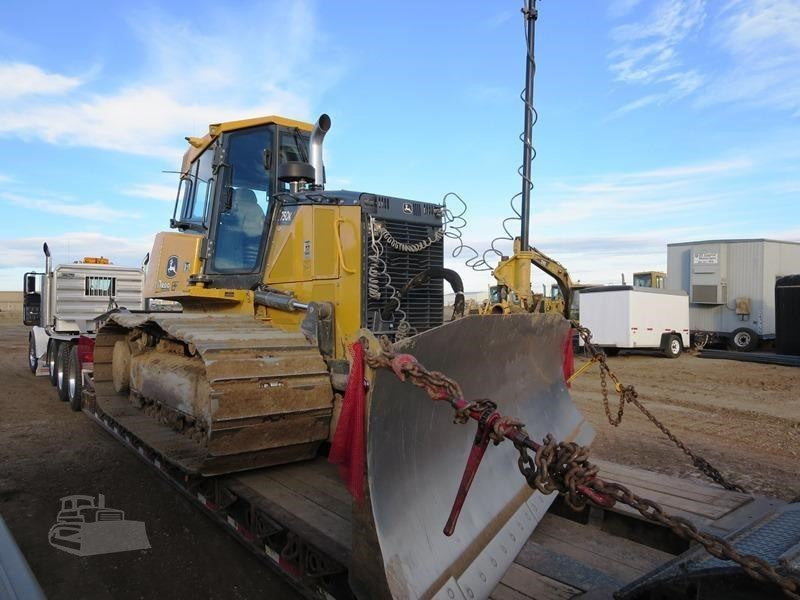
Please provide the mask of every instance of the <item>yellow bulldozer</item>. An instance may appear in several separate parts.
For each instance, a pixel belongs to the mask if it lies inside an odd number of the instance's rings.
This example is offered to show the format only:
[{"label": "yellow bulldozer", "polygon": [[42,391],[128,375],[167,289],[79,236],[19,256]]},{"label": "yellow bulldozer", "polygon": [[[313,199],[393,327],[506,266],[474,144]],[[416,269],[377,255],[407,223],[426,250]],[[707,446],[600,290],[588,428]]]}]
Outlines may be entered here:
[{"label": "yellow bulldozer", "polygon": [[[150,311],[112,310],[100,319],[93,352],[93,371],[82,396],[82,408],[263,559],[275,563],[308,598],[488,599],[559,492],[573,509],[589,501],[609,509],[617,499],[702,545],[779,580],[769,565],[715,550],[722,541],[697,532],[687,520],[671,520],[621,486],[602,482],[585,456],[595,432],[571,402],[565,380],[573,332],[568,319],[572,286],[565,268],[529,244],[532,145],[535,0],[525,7],[527,50],[520,228],[511,253],[492,265],[490,300],[479,313],[454,318],[466,308],[460,276],[443,265],[449,212],[445,205],[368,192],[326,189],[322,143],[332,124],[324,113],[314,124],[273,116],[213,124],[203,137],[189,137],[169,231],[157,234],[147,262],[144,297],[158,301]],[[532,265],[555,277],[560,293],[548,299],[531,290]],[[445,284],[455,293],[455,311],[448,322],[443,315]],[[180,313],[154,310],[166,301],[180,304]],[[552,559],[557,573],[575,567]],[[635,400],[635,391],[616,385]],[[595,588],[591,577],[580,589]]]},{"label": "yellow bulldozer", "polygon": [[[498,285],[504,289],[500,314],[474,315],[444,323],[443,294],[445,283],[461,294],[460,277],[443,266],[443,206],[371,193],[325,189],[321,143],[332,122],[323,114],[315,125],[274,116],[211,125],[207,136],[189,139],[170,231],[157,234],[147,266],[145,296],[180,302],[182,313],[112,311],[97,336],[94,354],[94,392],[84,408],[109,421],[186,478],[211,478],[239,473],[240,483],[271,466],[302,461],[317,465],[328,449],[350,373],[349,348],[354,342],[385,337],[396,349],[409,348],[424,364],[458,378],[468,399],[493,398],[500,411],[523,421],[534,439],[550,434],[588,444],[593,433],[570,401],[562,376],[562,351],[570,325],[559,313],[537,313],[530,289],[531,251],[514,253],[498,269]],[[476,475],[453,535],[443,534],[443,501],[457,492],[474,431],[452,425],[452,413],[386,372],[367,371],[365,501],[354,504],[350,585],[364,597],[416,597],[438,593],[455,574],[473,577],[472,588],[487,596],[553,498],[531,490],[518,473],[516,451],[511,444],[488,452]]]},{"label": "yellow bulldozer", "polygon": [[[533,77],[531,34],[527,77],[521,230],[512,254],[495,265],[494,301],[485,313],[444,322],[443,286],[451,287],[463,312],[463,286],[457,273],[444,267],[446,206],[374,193],[326,189],[322,144],[332,122],[324,113],[314,124],[273,116],[213,124],[203,137],[189,137],[169,231],[157,234],[146,266],[145,297],[181,303],[182,312],[115,310],[106,317],[94,344],[94,387],[84,395],[84,409],[199,500],[292,573],[335,587],[335,564],[346,566],[348,588],[361,598],[487,598],[554,498],[532,489],[520,475],[517,448],[506,443],[482,456],[490,437],[478,441],[472,428],[453,424],[453,410],[384,370],[353,371],[355,342],[373,353],[390,343],[393,352],[412,352],[423,364],[456,378],[463,392],[458,415],[480,414],[479,432],[502,414],[525,424],[527,436],[589,443],[594,433],[569,399],[562,368],[570,324],[560,313],[569,302],[569,278],[563,268],[528,243]],[[348,384],[366,389],[362,426],[354,435],[364,444],[363,499],[340,508],[342,486],[326,476],[326,456]],[[567,302],[546,305],[531,292],[531,264],[556,274]],[[327,501],[314,500],[307,488],[313,485]]]}]

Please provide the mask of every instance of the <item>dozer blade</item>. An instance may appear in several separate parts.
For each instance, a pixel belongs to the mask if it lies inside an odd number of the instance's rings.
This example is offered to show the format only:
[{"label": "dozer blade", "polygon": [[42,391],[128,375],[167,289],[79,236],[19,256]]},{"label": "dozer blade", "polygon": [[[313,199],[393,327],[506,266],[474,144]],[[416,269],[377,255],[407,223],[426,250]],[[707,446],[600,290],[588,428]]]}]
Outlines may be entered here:
[{"label": "dozer blade", "polygon": [[[475,437],[476,423],[453,424],[453,409],[445,402],[433,402],[422,389],[400,381],[389,370],[376,372],[368,401],[366,501],[356,505],[351,585],[360,597],[472,599],[488,597],[555,497],[531,491],[517,467],[518,452],[509,441],[488,448],[475,477],[452,536],[443,533]],[[499,413],[520,419],[533,439],[540,441],[548,432],[560,440],[589,444],[595,433],[573,404],[563,378],[563,351],[570,324],[559,315],[468,316],[396,344],[394,350],[411,354],[430,370],[439,370],[460,383],[466,400],[489,399],[497,403]]]}]

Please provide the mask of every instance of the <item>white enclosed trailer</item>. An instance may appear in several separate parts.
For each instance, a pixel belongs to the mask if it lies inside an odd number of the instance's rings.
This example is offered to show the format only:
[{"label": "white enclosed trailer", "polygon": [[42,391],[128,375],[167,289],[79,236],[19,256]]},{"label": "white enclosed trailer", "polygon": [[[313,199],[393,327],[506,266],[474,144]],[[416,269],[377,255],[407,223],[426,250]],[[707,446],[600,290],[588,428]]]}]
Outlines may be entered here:
[{"label": "white enclosed trailer", "polygon": [[727,342],[732,349],[746,351],[756,349],[760,340],[775,339],[775,284],[778,278],[800,272],[800,243],[762,239],[724,239],[668,244],[667,289],[684,291],[689,295],[691,328],[693,337],[698,345],[716,341]]},{"label": "white enclosed trailer", "polygon": [[593,343],[605,349],[608,354],[613,354],[622,349],[660,349],[667,357],[677,357],[689,344],[689,312],[688,297],[685,292],[651,288],[619,285],[590,288],[581,291],[580,322],[591,330]]},{"label": "white enclosed trailer", "polygon": [[45,256],[45,272],[27,272],[24,277],[23,312],[24,324],[30,326],[28,359],[31,371],[36,375],[47,375],[58,390],[59,397],[79,406],[81,374],[81,366],[78,354],[78,341],[81,336],[95,337],[95,319],[112,308],[123,307],[133,310],[143,310],[144,271],[140,268],[117,266],[102,258],[90,258],[53,267],[49,249],[45,242],[43,249]]}]

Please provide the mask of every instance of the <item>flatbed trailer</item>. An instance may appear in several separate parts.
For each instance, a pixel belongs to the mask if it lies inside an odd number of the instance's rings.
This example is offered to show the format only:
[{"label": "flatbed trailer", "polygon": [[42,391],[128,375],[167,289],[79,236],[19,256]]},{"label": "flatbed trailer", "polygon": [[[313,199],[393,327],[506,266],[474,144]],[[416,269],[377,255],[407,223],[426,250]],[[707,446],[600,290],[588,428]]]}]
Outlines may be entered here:
[{"label": "flatbed trailer", "polygon": [[[352,500],[333,465],[322,455],[312,460],[214,477],[193,477],[166,461],[157,450],[164,432],[154,420],[131,408],[129,415],[112,419],[95,403],[92,388],[83,390],[83,411],[136,454],[205,513],[274,570],[283,575],[304,597],[329,600],[355,597],[347,582],[353,535]],[[516,524],[528,539],[490,597],[499,600],[543,600],[571,598],[591,593],[591,598],[612,598],[612,594],[691,551],[687,543],[667,529],[647,521],[627,506],[604,509],[593,506],[577,514],[557,500],[536,529],[526,524]],[[713,534],[725,536],[772,513],[784,503],[779,500],[724,490],[718,486],[597,460],[602,478],[627,485],[634,492],[658,501],[668,512],[685,517],[701,528]]]}]

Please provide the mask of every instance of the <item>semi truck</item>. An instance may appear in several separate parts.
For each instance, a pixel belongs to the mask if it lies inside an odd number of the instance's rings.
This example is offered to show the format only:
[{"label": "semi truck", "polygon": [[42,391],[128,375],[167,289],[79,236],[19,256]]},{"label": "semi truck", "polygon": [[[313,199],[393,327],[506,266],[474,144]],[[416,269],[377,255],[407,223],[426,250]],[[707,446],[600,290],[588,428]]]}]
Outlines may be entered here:
[{"label": "semi truck", "polygon": [[28,366],[34,375],[48,377],[57,390],[59,399],[69,402],[73,410],[80,410],[82,369],[89,366],[88,359],[91,343],[96,333],[96,318],[111,309],[121,307],[139,310],[144,308],[143,292],[144,274],[141,268],[113,265],[106,257],[87,257],[75,262],[53,266],[49,244],[44,243],[45,268],[43,272],[26,272],[23,281],[23,323],[31,328],[28,335]]}]

